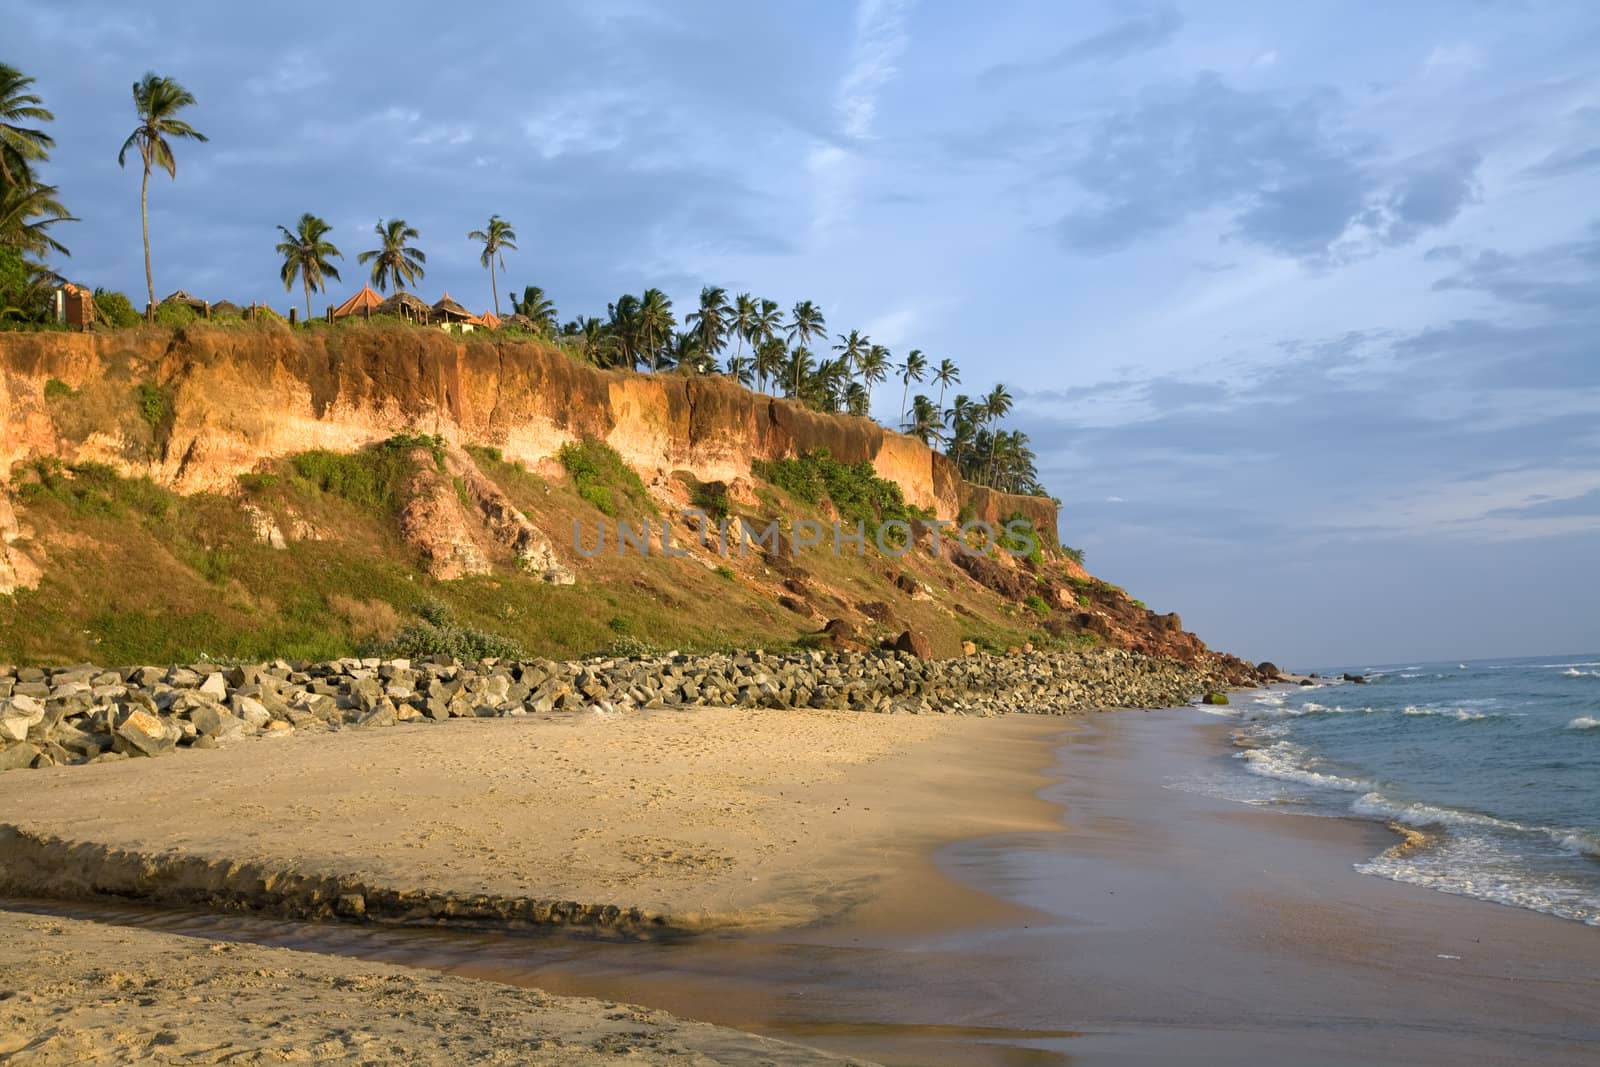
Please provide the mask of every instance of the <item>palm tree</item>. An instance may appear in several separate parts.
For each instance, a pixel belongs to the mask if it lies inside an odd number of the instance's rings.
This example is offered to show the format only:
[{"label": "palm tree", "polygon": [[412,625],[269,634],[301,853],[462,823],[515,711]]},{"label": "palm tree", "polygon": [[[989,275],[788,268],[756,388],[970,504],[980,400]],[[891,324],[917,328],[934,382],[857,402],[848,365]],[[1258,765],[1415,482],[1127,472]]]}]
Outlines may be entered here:
[{"label": "palm tree", "polygon": [[785,373],[785,380],[792,384],[789,396],[795,399],[801,399],[802,388],[807,379],[814,373],[815,366],[812,354],[809,349],[802,345],[791,350]]},{"label": "palm tree", "polygon": [[853,329],[848,335],[838,334],[838,343],[832,346],[834,351],[841,353],[841,358],[849,369],[859,365],[860,360],[871,347],[869,338]]},{"label": "palm tree", "polygon": [[957,394],[952,400],[952,407],[945,412],[945,424],[950,430],[948,445],[950,458],[956,463],[958,471],[964,471],[963,462],[964,453],[972,443],[976,428],[976,418],[977,408],[966,394]]},{"label": "palm tree", "polygon": [[886,380],[891,364],[891,355],[889,349],[885,346],[874,344],[861,356],[858,365],[865,388],[868,413],[870,412],[871,390],[874,383]]},{"label": "palm tree", "polygon": [[739,382],[747,387],[751,386],[754,376],[755,361],[747,357],[736,356],[728,358],[726,372],[727,376]]},{"label": "palm tree", "polygon": [[131,87],[139,122],[122,147],[118,157],[119,166],[124,166],[129,148],[136,148],[142,162],[141,206],[145,267],[149,305],[152,309],[155,303],[148,223],[148,185],[153,166],[159,166],[175,180],[176,163],[170,140],[187,138],[204,143],[209,139],[177,116],[184,109],[196,104],[193,94],[171,78],[148,73]]},{"label": "palm tree", "polygon": [[419,238],[419,231],[399,218],[376,223],[374,230],[380,241],[380,248],[362,252],[358,256],[358,263],[372,263],[371,281],[379,290],[386,291],[391,281],[397,291],[404,291],[408,284],[413,285],[425,275],[426,255],[406,242]]},{"label": "palm tree", "polygon": [[[987,421],[994,422],[1002,418],[1012,410],[1013,399],[1003,384],[997,383],[982,402],[983,414]],[[991,433],[990,443],[989,470],[990,481],[993,482],[994,450],[996,446],[995,435]]]},{"label": "palm tree", "polygon": [[639,342],[639,298],[630,294],[623,294],[616,303],[608,305],[608,330],[615,341],[617,362],[625,362],[630,370],[637,366],[641,350]]},{"label": "palm tree", "polygon": [[787,346],[782,338],[773,337],[763,342],[755,351],[754,364],[755,375],[764,392],[767,380],[772,379],[775,383],[789,364],[789,359]]},{"label": "palm tree", "polygon": [[753,347],[757,349],[768,341],[774,339],[782,327],[781,308],[775,301],[763,299],[758,302],[757,308],[749,329],[749,337]]},{"label": "palm tree", "polygon": [[744,342],[751,339],[751,332],[758,315],[758,304],[749,293],[740,293],[734,298],[731,315],[728,321],[728,329],[736,338],[736,355],[742,355],[742,346]]},{"label": "palm tree", "polygon": [[909,386],[913,381],[920,384],[924,379],[927,369],[927,362],[920,349],[913,349],[907,354],[905,361],[898,367],[904,384],[900,419],[903,426],[907,420],[907,398],[909,394]]},{"label": "palm tree", "polygon": [[568,332],[577,334],[581,339],[585,357],[596,366],[609,366],[611,353],[607,352],[607,341],[612,338],[603,321],[597,317],[588,317],[575,324],[576,329],[569,328]]},{"label": "palm tree", "polygon": [[12,186],[26,186],[32,183],[31,164],[46,160],[55,141],[40,129],[27,127],[20,123],[53,121],[54,115],[42,106],[42,98],[31,91],[34,79],[5,64],[0,64],[0,182]]},{"label": "palm tree", "polygon": [[468,239],[482,243],[483,249],[480,255],[480,265],[489,268],[495,316],[499,317],[498,290],[496,275],[496,265],[504,269],[503,250],[515,251],[517,247],[515,243],[517,236],[511,224],[497,215],[491,215],[485,230],[473,230],[466,235]]},{"label": "palm tree", "polygon": [[46,231],[57,222],[76,221],[56,198],[58,189],[31,181],[18,184],[0,183],[0,247],[11,247],[26,255],[44,256],[52,252],[69,255],[67,248]]},{"label": "palm tree", "polygon": [[276,251],[285,258],[279,276],[289,291],[298,275],[304,289],[308,322],[311,316],[310,294],[312,290],[325,291],[327,279],[340,280],[340,275],[330,260],[343,257],[341,252],[324,238],[331,230],[329,224],[313,214],[307,213],[301,216],[294,231],[279,225],[283,239],[276,247]]},{"label": "palm tree", "polygon": [[846,387],[842,396],[842,405],[845,411],[852,416],[867,417],[870,412],[870,390],[863,386],[861,382],[851,381]]},{"label": "palm tree", "polygon": [[944,358],[933,373],[933,381],[939,384],[940,390],[938,405],[939,409],[943,410],[943,401],[946,388],[951,385],[960,384],[959,368],[948,358]]},{"label": "palm tree", "polygon": [[513,294],[507,294],[512,302],[513,313],[522,315],[532,321],[535,329],[548,336],[555,333],[559,317],[556,307],[540,286],[525,286],[520,300]]},{"label": "palm tree", "polygon": [[918,394],[912,401],[907,422],[903,427],[904,431],[928,445],[938,438],[943,425],[939,410],[927,396]]},{"label": "palm tree", "polygon": [[685,323],[694,330],[703,351],[713,357],[719,355],[724,346],[729,327],[729,316],[733,313],[724,288],[712,286],[706,286],[701,289],[699,308],[685,317]]},{"label": "palm tree", "polygon": [[791,312],[791,320],[786,331],[789,342],[808,347],[812,340],[823,336],[826,325],[823,314],[811,300],[796,303]]},{"label": "palm tree", "polygon": [[641,352],[648,354],[652,373],[657,370],[660,354],[671,340],[675,325],[671,300],[658,288],[650,288],[643,293],[638,305],[637,320],[637,338]]}]

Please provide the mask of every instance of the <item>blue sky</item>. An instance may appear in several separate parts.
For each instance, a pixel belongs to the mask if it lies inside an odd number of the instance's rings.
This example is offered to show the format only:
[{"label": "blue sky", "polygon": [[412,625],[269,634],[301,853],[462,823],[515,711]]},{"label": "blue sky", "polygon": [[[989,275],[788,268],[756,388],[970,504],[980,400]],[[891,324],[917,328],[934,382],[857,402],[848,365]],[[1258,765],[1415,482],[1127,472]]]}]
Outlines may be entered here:
[{"label": "blue sky", "polygon": [[[464,234],[498,211],[522,236],[501,289],[542,284],[565,316],[600,313],[617,294],[659,284],[686,310],[702,283],[823,306],[830,326],[960,363],[967,393],[1005,380],[1062,509],[1063,538],[1086,549],[1091,569],[1187,622],[1213,645],[1286,665],[1600,650],[1600,67],[1600,11],[1585,3],[1018,3],[998,12],[958,3],[598,3],[463,7],[391,3],[358,18],[336,5],[31,5],[9,15],[4,59],[33,74],[57,117],[51,178],[82,223],[63,229],[76,279],[141,292],[137,176],[114,162],[132,122],[128,85],[147,68],[179,78],[201,99],[192,117],[212,143],[182,148],[178,181],[151,184],[157,290],[289,304],[276,276],[274,227],[310,210],[332,222],[353,282],[377,218],[401,215],[422,230],[430,296],[445,288],[474,309],[489,305],[488,283]],[[891,417],[900,391],[879,386],[878,414]]]}]

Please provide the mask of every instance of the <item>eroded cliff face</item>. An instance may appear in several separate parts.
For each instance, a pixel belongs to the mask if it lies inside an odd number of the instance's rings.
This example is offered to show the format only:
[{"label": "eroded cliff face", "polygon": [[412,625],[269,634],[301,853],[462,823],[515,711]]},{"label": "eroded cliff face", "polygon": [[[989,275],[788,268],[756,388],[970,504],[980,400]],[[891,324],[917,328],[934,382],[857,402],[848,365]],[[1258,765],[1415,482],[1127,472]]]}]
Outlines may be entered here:
[{"label": "eroded cliff face", "polygon": [[174,333],[156,329],[105,334],[36,333],[0,335],[0,473],[29,458],[55,457],[69,463],[96,460],[184,492],[225,491],[264,460],[318,448],[348,451],[406,432],[437,434],[453,445],[488,445],[533,466],[552,457],[562,444],[590,435],[603,439],[644,474],[686,469],[707,481],[747,477],[752,459],[779,459],[824,446],[843,462],[870,461],[881,476],[899,483],[908,502],[954,519],[965,504],[992,522],[1022,512],[1054,537],[1057,517],[1049,500],[998,493],[962,483],[949,460],[918,442],[864,419],[817,414],[793,403],[752,392],[722,378],[601,371],[580,365],[560,351],[525,342],[451,338],[440,331],[396,328],[330,332],[194,326]]}]

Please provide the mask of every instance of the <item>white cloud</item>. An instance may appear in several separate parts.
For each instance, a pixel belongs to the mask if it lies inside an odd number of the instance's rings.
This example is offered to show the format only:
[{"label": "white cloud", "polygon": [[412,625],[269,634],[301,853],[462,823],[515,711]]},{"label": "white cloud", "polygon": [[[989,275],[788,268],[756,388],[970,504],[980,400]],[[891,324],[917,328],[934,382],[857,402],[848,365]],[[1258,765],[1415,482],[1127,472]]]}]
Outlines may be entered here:
[{"label": "white cloud", "polygon": [[855,15],[855,34],[849,67],[837,87],[836,104],[843,134],[857,141],[871,137],[876,114],[878,93],[899,72],[896,63],[905,50],[908,41],[903,25],[908,4],[903,0],[861,0]]}]

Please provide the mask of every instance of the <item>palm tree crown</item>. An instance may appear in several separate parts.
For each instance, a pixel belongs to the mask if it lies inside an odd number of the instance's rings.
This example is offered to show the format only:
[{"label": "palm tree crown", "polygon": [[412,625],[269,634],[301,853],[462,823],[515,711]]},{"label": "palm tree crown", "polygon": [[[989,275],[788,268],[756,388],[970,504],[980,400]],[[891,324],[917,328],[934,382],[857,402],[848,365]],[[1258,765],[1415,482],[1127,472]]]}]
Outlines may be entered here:
[{"label": "palm tree crown", "polygon": [[193,128],[188,122],[177,117],[180,112],[196,103],[194,95],[172,78],[148,73],[131,87],[139,123],[124,143],[118,157],[119,166],[124,166],[129,149],[136,149],[142,162],[141,207],[148,299],[152,307],[156,301],[151,269],[147,204],[149,177],[154,167],[160,167],[175,180],[176,164],[170,141],[185,138],[205,142],[209,139]]},{"label": "palm tree crown", "polygon": [[342,258],[342,253],[324,237],[332,230],[328,223],[313,214],[307,213],[301,216],[294,231],[282,225],[278,227],[283,238],[276,247],[276,251],[285,258],[279,276],[289,291],[297,276],[304,286],[308,321],[311,316],[310,294],[312,290],[325,291],[326,279],[341,280],[338,271],[331,263],[332,258]]},{"label": "palm tree crown", "polygon": [[0,182],[13,186],[24,186],[31,183],[31,165],[46,159],[55,141],[42,130],[23,125],[27,123],[53,121],[54,115],[42,106],[42,98],[30,90],[34,79],[7,65],[0,63]]},{"label": "palm tree crown", "polygon": [[927,369],[927,361],[920,349],[912,349],[898,369],[904,384],[902,400],[901,417],[902,425],[907,421],[907,397],[909,393],[909,387],[912,382],[921,383],[924,379]]},{"label": "palm tree crown", "polygon": [[[521,299],[510,293],[513,312],[522,315],[532,321],[536,330],[548,336],[555,334],[559,316],[555,306],[540,286],[525,286]],[[583,324],[579,324],[579,330],[573,332],[582,332]]]},{"label": "palm tree crown", "polygon": [[702,287],[698,309],[685,317],[685,324],[692,328],[698,339],[702,351],[714,358],[723,349],[729,329],[729,316],[733,313],[724,288],[712,286]]},{"label": "palm tree crown", "polygon": [[407,243],[420,237],[418,230],[399,218],[378,222],[373,229],[380,242],[379,248],[362,252],[358,255],[358,263],[371,263],[371,281],[379,290],[386,291],[391,282],[397,291],[404,291],[407,285],[413,285],[424,276],[425,254]]},{"label": "palm tree crown", "polygon": [[511,224],[497,215],[491,215],[486,228],[469,232],[467,238],[479,242],[484,246],[480,256],[480,264],[490,270],[494,312],[499,316],[498,289],[496,277],[496,265],[504,269],[503,250],[516,250],[517,236]]}]

